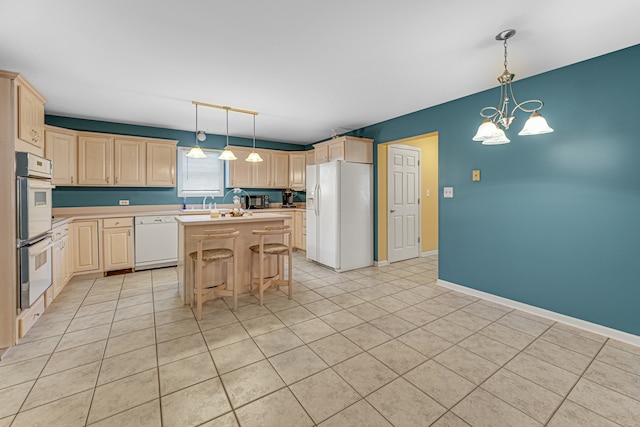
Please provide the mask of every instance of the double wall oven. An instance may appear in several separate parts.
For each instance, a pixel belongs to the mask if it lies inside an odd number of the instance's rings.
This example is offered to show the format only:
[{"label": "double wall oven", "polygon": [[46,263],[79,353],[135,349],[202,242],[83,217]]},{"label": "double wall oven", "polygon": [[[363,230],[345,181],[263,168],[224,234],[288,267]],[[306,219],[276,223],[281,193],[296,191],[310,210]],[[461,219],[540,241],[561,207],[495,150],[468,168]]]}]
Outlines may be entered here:
[{"label": "double wall oven", "polygon": [[18,300],[18,308],[23,309],[29,308],[44,292],[52,284],[52,254],[53,238],[51,230],[52,226],[52,191],[54,187],[51,182],[52,172],[51,161],[26,152],[16,152],[17,220]]}]

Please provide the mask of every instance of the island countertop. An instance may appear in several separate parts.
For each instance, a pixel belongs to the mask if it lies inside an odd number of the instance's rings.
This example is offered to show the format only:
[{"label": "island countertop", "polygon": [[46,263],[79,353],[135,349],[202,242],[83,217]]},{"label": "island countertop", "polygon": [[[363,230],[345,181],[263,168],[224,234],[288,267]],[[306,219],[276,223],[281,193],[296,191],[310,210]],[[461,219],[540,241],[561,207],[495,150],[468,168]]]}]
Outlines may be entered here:
[{"label": "island countertop", "polygon": [[184,225],[199,225],[214,224],[218,225],[222,223],[232,223],[235,225],[242,223],[262,222],[266,220],[283,220],[292,219],[291,215],[276,213],[253,213],[252,215],[234,216],[230,216],[227,212],[224,217],[220,216],[216,218],[211,218],[209,212],[205,215],[184,215],[176,216],[176,221]]}]

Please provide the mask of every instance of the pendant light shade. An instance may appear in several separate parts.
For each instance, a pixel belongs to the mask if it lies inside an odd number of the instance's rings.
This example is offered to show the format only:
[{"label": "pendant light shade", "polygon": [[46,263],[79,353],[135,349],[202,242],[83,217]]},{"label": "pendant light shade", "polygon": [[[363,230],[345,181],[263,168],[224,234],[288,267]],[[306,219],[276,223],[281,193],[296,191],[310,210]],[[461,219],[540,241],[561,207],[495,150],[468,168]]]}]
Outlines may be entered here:
[{"label": "pendant light shade", "polygon": [[511,142],[503,130],[498,128],[496,133],[491,137],[484,139],[482,142],[483,145],[497,145],[509,143]]},{"label": "pendant light shade", "polygon": [[[199,146],[198,141],[206,139],[206,135],[202,132],[198,130],[198,104],[196,104],[196,127],[195,131],[196,133],[196,137],[195,141],[196,145],[192,148],[187,155],[187,157],[194,158],[206,158],[206,155]],[[200,139],[200,134],[205,135],[204,139]]]},{"label": "pendant light shade", "polygon": [[537,111],[534,111],[526,122],[522,130],[517,134],[522,136],[529,135],[536,135],[548,133],[553,132],[553,130],[548,124],[545,118],[540,115]]},{"label": "pendant light shade", "polygon": [[245,160],[245,161],[250,162],[254,162],[254,163],[258,162],[262,162],[263,160],[260,156],[255,150],[255,115],[253,115],[253,149],[252,151]]},{"label": "pendant light shade", "polygon": [[228,132],[229,124],[228,126],[229,120],[228,118],[229,114],[229,110],[230,109],[226,108],[226,144],[225,148],[223,152],[218,158],[218,159],[223,160],[236,160],[237,158],[230,149],[229,146],[229,130]]},{"label": "pendant light shade", "polygon": [[496,124],[489,119],[490,118],[485,118],[482,123],[479,127],[477,133],[472,139],[474,141],[483,141],[486,139],[491,138],[496,135],[499,130]]}]

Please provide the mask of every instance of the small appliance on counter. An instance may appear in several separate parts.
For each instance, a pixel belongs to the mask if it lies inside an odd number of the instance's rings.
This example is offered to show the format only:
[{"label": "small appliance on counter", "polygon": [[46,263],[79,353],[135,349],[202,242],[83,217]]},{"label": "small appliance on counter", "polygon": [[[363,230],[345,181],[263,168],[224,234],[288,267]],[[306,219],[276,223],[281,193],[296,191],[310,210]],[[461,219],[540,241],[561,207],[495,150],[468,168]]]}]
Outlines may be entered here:
[{"label": "small appliance on counter", "polygon": [[244,198],[243,208],[248,209],[258,209],[269,208],[269,195],[246,195]]},{"label": "small appliance on counter", "polygon": [[295,203],[294,202],[294,197],[296,193],[292,190],[291,189],[287,189],[282,191],[282,203],[281,207],[284,208],[293,208],[297,207]]}]

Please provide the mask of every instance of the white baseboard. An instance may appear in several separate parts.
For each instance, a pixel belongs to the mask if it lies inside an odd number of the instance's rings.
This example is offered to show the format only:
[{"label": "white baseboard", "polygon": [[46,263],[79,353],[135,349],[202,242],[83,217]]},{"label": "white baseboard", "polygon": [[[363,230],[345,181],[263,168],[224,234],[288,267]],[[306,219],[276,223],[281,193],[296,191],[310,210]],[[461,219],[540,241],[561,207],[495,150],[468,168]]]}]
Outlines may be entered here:
[{"label": "white baseboard", "polygon": [[420,256],[423,257],[431,256],[434,255],[438,255],[438,250],[431,250],[433,251],[422,252]]},{"label": "white baseboard", "polygon": [[640,346],[640,336],[635,335],[572,317],[534,306],[512,300],[467,287],[440,279],[437,279],[437,285],[453,290],[490,301],[552,320],[605,336],[634,345]]},{"label": "white baseboard", "polygon": [[378,267],[385,266],[390,264],[388,260],[383,260],[381,261],[374,261],[374,266]]}]

